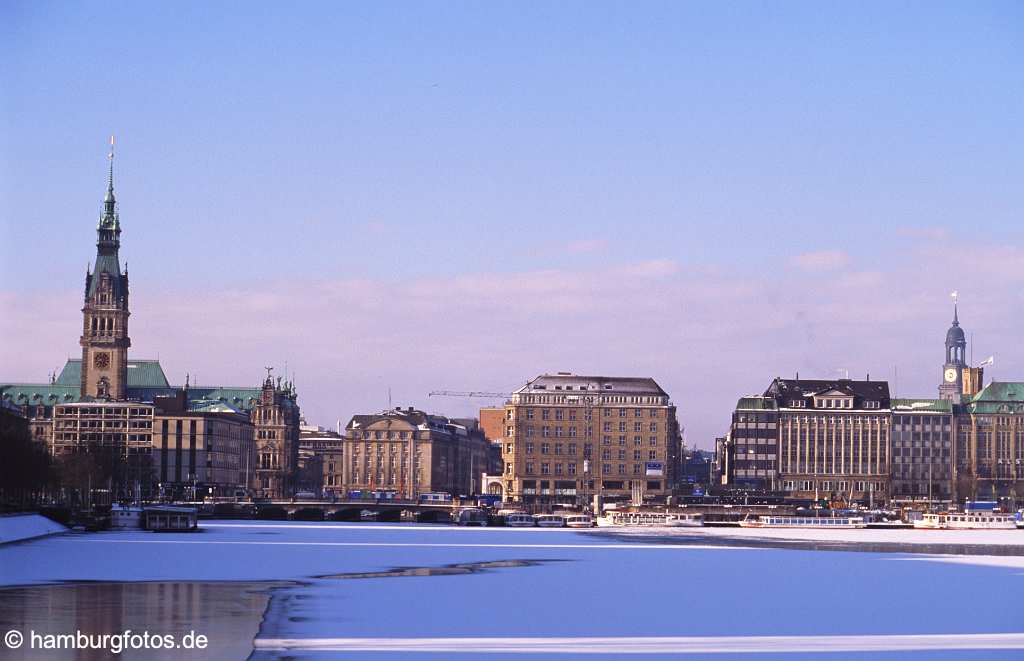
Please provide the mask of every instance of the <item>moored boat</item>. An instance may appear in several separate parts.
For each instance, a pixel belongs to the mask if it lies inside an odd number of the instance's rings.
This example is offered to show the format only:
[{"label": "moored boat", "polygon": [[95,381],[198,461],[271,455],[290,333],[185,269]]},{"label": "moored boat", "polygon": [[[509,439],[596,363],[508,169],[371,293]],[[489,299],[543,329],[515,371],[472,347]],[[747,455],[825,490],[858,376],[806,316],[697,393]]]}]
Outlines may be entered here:
[{"label": "moored boat", "polygon": [[603,527],[698,527],[703,526],[703,515],[691,513],[679,513],[664,511],[615,511],[597,518],[597,525]]},{"label": "moored boat", "polygon": [[559,514],[542,514],[535,517],[537,527],[565,527],[565,518]]},{"label": "moored boat", "polygon": [[145,530],[170,532],[193,531],[198,530],[198,519],[196,507],[161,505],[145,506],[142,519]]},{"label": "moored boat", "polygon": [[989,512],[968,512],[960,513],[926,513],[920,519],[913,522],[914,528],[919,529],[957,529],[961,530],[980,529],[1014,529],[1018,527],[1015,515]]},{"label": "moored boat", "polygon": [[589,515],[585,514],[572,513],[565,515],[565,526],[571,528],[590,528],[594,526],[593,518]]},{"label": "moored boat", "polygon": [[464,508],[458,512],[457,524],[460,526],[471,526],[486,527],[488,524],[487,514],[482,509],[476,508]]},{"label": "moored boat", "polygon": [[522,512],[511,512],[504,515],[505,527],[532,527],[536,526],[536,521],[534,516],[528,513]]},{"label": "moored boat", "polygon": [[863,517],[844,516],[840,517],[828,517],[824,516],[816,517],[776,516],[759,516],[755,518],[747,518],[739,522],[740,527],[751,528],[795,528],[846,529],[865,528],[867,524]]},{"label": "moored boat", "polygon": [[113,529],[138,529],[142,528],[143,507],[136,505],[116,505],[111,508],[110,515],[110,527]]}]

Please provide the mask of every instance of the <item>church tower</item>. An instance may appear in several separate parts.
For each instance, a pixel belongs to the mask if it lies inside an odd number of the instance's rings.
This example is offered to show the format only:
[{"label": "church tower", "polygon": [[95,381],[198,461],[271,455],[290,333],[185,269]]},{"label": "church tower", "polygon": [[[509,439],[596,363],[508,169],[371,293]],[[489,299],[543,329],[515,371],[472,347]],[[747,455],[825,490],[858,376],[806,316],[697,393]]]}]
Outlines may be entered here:
[{"label": "church tower", "polygon": [[943,368],[943,377],[939,389],[939,398],[945,400],[949,400],[955,403],[961,403],[963,388],[963,371],[967,367],[966,356],[966,344],[965,334],[959,324],[956,298],[954,294],[954,315],[952,325],[947,332],[945,342],[946,356]]},{"label": "church tower", "polygon": [[79,342],[82,348],[81,379],[81,396],[100,399],[123,400],[127,398],[127,356],[130,340],[128,333],[129,302],[128,273],[120,269],[118,253],[121,233],[113,186],[113,149],[114,141],[111,137],[110,169],[103,211],[97,229],[97,255],[92,273],[87,268],[83,314],[83,332]]}]

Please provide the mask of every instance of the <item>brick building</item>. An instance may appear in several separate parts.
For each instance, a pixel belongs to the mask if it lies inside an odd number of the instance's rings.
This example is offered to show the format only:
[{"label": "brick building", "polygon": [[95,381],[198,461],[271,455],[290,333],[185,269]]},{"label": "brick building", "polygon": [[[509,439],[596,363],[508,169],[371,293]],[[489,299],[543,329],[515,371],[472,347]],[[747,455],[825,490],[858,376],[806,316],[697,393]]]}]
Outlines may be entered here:
[{"label": "brick building", "polygon": [[505,501],[540,506],[585,504],[595,494],[609,500],[640,498],[662,500],[671,493],[676,484],[681,442],[675,407],[664,390],[652,378],[581,376],[567,373],[536,377],[514,393],[505,409],[505,427],[503,452]]}]

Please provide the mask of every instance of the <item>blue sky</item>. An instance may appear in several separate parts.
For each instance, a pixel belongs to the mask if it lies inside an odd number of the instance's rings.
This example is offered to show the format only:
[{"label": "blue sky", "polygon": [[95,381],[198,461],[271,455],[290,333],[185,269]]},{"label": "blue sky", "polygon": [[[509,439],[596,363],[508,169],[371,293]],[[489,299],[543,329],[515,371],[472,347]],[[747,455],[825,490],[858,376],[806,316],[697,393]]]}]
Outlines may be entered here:
[{"label": "blue sky", "polygon": [[938,380],[950,289],[960,288],[978,352],[999,353],[995,379],[1024,378],[1016,331],[1021,324],[1024,85],[1024,8],[1018,3],[664,3],[202,4],[9,2],[0,7],[0,201],[3,211],[0,263],[4,380],[40,379],[76,349],[80,287],[102,201],[107,135],[118,134],[117,187],[133,290],[133,356],[160,355],[173,380],[189,370],[212,384],[257,381],[263,364],[290,362],[314,423],[382,407],[388,384],[401,402],[466,413],[475,403],[426,400],[430,388],[511,388],[542,371],[648,372],[673,393],[695,442],[702,445],[724,429],[737,395],[764,388],[775,374],[827,375],[839,368],[891,378],[898,364],[902,390],[931,396]]}]

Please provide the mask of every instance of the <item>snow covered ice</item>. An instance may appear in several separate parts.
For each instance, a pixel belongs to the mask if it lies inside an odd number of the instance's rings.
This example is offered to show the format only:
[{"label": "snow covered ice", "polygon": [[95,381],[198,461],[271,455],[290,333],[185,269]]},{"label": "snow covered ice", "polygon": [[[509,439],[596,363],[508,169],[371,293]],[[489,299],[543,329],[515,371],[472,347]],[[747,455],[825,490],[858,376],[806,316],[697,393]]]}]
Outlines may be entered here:
[{"label": "snow covered ice", "polygon": [[[254,658],[405,658],[414,653],[431,658],[571,658],[599,652],[611,655],[640,654],[647,660],[691,651],[687,658],[759,658],[766,652],[811,659],[830,649],[834,658],[869,658],[881,652],[902,659],[1015,659],[1024,656],[1024,627],[1015,596],[1024,584],[1024,534],[1016,531],[837,531],[705,529],[620,532],[369,524],[204,522],[200,534],[121,532],[62,535],[0,547],[0,582],[9,586],[73,581],[140,582],[180,585],[232,582],[269,593],[264,612],[248,615],[257,634]],[[963,548],[955,554],[829,551],[806,548],[773,548],[767,544],[900,543],[925,550],[938,539]],[[11,628],[18,613],[0,608],[0,626]],[[202,632],[204,618],[182,624]],[[233,625],[222,632],[236,636],[247,627]],[[136,658],[162,658],[152,652]],[[55,608],[71,607],[54,600]]]}]

